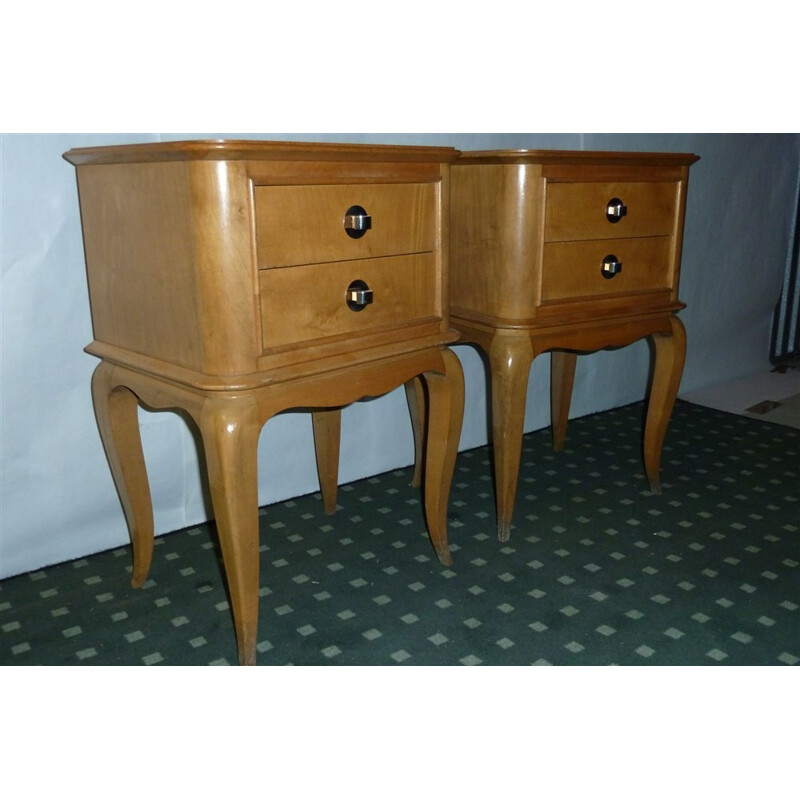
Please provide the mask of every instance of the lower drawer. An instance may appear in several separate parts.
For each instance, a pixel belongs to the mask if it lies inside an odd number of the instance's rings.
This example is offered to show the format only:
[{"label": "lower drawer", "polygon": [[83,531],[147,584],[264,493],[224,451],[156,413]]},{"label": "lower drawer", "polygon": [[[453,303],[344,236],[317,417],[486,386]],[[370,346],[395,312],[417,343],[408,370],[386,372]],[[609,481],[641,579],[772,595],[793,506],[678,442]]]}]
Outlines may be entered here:
[{"label": "lower drawer", "polygon": [[[260,298],[263,346],[265,350],[349,335],[359,336],[390,327],[441,316],[441,299],[439,295],[436,260],[432,253],[260,270]],[[363,282],[372,293],[372,302],[353,311],[347,304],[347,290],[355,280]]]},{"label": "lower drawer", "polygon": [[[547,243],[544,247],[541,293],[541,303],[579,299],[583,297],[609,296],[671,288],[671,259],[672,237],[650,237],[636,239],[615,239],[592,241]],[[613,277],[604,277],[603,262],[607,256],[614,256],[621,267]]]}]

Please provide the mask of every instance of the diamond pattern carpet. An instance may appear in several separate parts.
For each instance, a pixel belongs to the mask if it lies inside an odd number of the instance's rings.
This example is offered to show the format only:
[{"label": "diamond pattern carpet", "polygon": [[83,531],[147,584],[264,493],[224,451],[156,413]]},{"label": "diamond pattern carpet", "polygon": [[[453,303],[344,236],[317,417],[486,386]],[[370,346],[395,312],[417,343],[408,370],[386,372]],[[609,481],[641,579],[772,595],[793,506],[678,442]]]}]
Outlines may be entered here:
[{"label": "diamond pattern carpet", "polygon": [[[548,429],[526,435],[511,542],[496,540],[490,448],[459,453],[449,507],[453,567],[438,564],[427,536],[419,491],[410,486],[411,467],[340,487],[338,512],[326,516],[317,494],[262,508],[261,585],[258,657],[260,665],[790,665],[800,662],[799,431],[678,401],[662,458],[662,496],[650,494],[641,463],[641,435],[644,407],[641,403],[570,421],[565,451],[553,453]],[[201,525],[157,538],[151,574],[143,589],[130,589],[131,550],[128,546],[0,582],[0,665],[221,665],[237,663],[233,627],[213,524]]]}]

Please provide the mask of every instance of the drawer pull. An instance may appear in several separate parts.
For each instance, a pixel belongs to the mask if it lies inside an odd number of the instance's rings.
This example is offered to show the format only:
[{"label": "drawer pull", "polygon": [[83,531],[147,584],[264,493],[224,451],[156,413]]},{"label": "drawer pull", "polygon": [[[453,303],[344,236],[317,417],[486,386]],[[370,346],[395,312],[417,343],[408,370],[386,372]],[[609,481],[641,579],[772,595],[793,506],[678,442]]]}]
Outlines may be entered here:
[{"label": "drawer pull", "polygon": [[363,280],[354,280],[348,287],[346,293],[346,303],[349,309],[356,312],[361,311],[368,305],[373,303],[373,292]]},{"label": "drawer pull", "polygon": [[368,230],[371,229],[371,217],[362,206],[354,205],[347,209],[344,218],[344,228],[347,234],[352,238],[359,238],[365,235]]},{"label": "drawer pull", "polygon": [[601,273],[604,278],[611,279],[621,272],[623,264],[618,261],[616,255],[610,254],[603,259],[601,269]]},{"label": "drawer pull", "polygon": [[609,222],[616,223],[620,221],[623,217],[627,215],[627,208],[619,198],[614,197],[607,202],[606,216]]}]

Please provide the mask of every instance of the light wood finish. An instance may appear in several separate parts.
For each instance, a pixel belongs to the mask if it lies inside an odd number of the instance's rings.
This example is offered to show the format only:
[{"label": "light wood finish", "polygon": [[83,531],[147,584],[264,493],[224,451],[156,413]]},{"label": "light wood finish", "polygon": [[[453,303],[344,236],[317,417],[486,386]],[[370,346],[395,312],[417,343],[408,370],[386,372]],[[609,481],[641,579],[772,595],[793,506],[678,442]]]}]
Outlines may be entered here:
[{"label": "light wood finish", "polygon": [[[451,170],[451,311],[453,323],[466,341],[477,345],[487,354],[489,363],[498,538],[509,539],[518,478],[528,379],[534,357],[551,351],[551,412],[554,449],[563,449],[578,353],[623,346],[646,336],[655,341],[655,360],[644,439],[645,470],[652,492],[660,492],[660,453],[682,373],[686,344],[684,328],[675,315],[683,306],[677,294],[689,167],[698,157],[686,154],[618,153],[519,150],[463,153]],[[606,216],[608,201],[621,198],[628,213],[612,223]],[[610,278],[603,277],[600,265],[609,254],[622,263],[622,271]]]},{"label": "light wood finish", "polygon": [[326,513],[331,514],[335,512],[337,506],[339,457],[340,453],[341,419],[341,408],[311,410],[317,468],[323,505]]},{"label": "light wood finish", "polygon": [[565,443],[569,411],[577,363],[577,352],[553,350],[551,354],[551,412],[553,447],[556,452],[562,451]]},{"label": "light wood finish", "polygon": [[627,206],[627,213],[623,220],[626,236],[669,236],[673,232],[677,197],[677,188],[673,182],[594,182],[551,182],[547,187],[547,202],[545,210],[545,238],[546,242],[616,238],[621,223],[610,223],[602,212],[608,199],[622,196]]},{"label": "light wood finish", "polygon": [[662,448],[672,409],[679,387],[686,355],[686,338],[685,329],[679,318],[674,316],[669,319],[671,329],[656,331],[651,335],[656,349],[655,359],[656,367],[653,374],[651,393],[646,422],[644,442],[644,453],[645,471],[653,493],[660,494],[660,463]]},{"label": "light wood finish", "polygon": [[138,422],[138,397],[126,386],[113,384],[110,365],[104,362],[93,372],[92,391],[95,413],[102,441],[120,499],[131,539],[134,560],[132,574],[132,586],[139,589],[146,580],[152,557],[154,541],[154,522],[151,498]]},{"label": "light wood finish", "polygon": [[405,384],[407,402],[412,425],[412,430],[414,439],[415,467],[411,482],[412,486],[420,486],[422,478],[422,467],[424,456],[425,430],[426,424],[426,401],[423,382],[417,378]]},{"label": "light wood finish", "polygon": [[[545,244],[542,267],[541,300],[543,304],[585,298],[606,298],[629,297],[638,292],[652,294],[654,290],[669,291],[671,248],[671,237],[645,237],[639,238],[549,243]],[[622,272],[610,279],[604,278],[600,272],[600,266],[607,255],[614,255],[623,265]]]},{"label": "light wood finish", "polygon": [[[301,344],[316,344],[333,337],[342,338],[384,328],[395,328],[415,321],[434,320],[439,316],[440,310],[438,283],[440,279],[434,253],[420,254],[259,270],[262,336],[265,349]],[[365,281],[374,293],[374,303],[360,312],[352,312],[343,301],[344,292],[355,276]]]},{"label": "light wood finish", "polygon": [[[364,397],[377,396],[405,384],[410,399],[426,392],[428,402],[420,425],[426,439],[415,444],[424,461],[424,507],[433,548],[442,564],[452,564],[446,529],[446,511],[463,412],[463,377],[458,359],[446,347],[458,337],[448,324],[448,232],[449,164],[458,154],[450,148],[397,147],[213,141],[80,149],[64,155],[77,169],[94,339],[86,350],[100,358],[91,387],[99,429],[131,535],[134,563],[132,584],[141,586],[149,570],[153,544],[153,512],[137,417],[139,402],[153,409],[180,409],[192,419],[202,438],[211,498],[228,582],[241,664],[255,664],[258,623],[259,555],[257,448],[260,431],[273,415],[290,408],[310,408],[324,510],[335,511],[341,408]],[[342,222],[350,205],[362,205],[372,217],[372,228],[361,238],[349,237]],[[345,306],[346,287],[358,278],[374,289],[374,302],[355,312]]]},{"label": "light wood finish", "polygon": [[[337,261],[344,259],[367,258],[434,251],[436,247],[436,188],[432,183],[406,184],[363,184],[296,186],[258,186],[255,191],[255,205],[259,268]],[[358,239],[342,236],[342,215],[352,205],[362,206],[372,218],[372,227],[369,233]],[[276,208],[282,209],[280,214],[275,213]]]}]

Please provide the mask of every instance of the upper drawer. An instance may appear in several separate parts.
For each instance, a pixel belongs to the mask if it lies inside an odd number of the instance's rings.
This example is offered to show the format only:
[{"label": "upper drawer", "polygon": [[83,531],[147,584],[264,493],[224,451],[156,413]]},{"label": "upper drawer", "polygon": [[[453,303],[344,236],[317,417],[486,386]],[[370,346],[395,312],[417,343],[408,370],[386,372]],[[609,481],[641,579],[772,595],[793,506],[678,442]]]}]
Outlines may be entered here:
[{"label": "upper drawer", "polygon": [[[259,268],[329,262],[432,251],[436,248],[437,222],[436,185],[431,183],[367,184],[260,186],[255,187],[256,240]],[[363,234],[354,238],[345,228],[345,218],[354,206],[358,206],[366,213],[357,212],[362,218]]]},{"label": "upper drawer", "polygon": [[[673,181],[660,182],[548,183],[546,191],[545,241],[569,241],[590,239],[669,235],[673,232],[678,195],[678,183]],[[624,213],[610,221],[608,214],[610,201],[619,201],[624,208]]]}]

